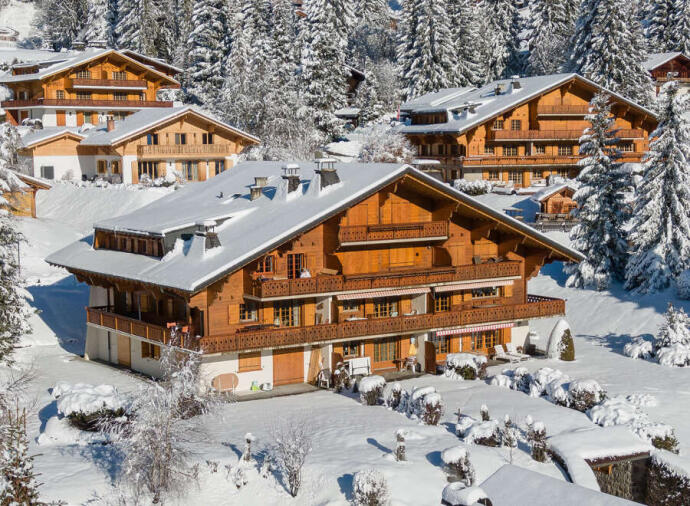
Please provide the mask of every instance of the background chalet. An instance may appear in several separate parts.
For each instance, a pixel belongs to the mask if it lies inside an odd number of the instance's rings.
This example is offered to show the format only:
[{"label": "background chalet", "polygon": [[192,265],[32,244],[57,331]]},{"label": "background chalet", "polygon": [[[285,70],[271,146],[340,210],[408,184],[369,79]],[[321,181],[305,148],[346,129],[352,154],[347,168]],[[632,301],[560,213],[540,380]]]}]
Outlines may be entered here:
[{"label": "background chalet", "polygon": [[372,372],[395,368],[411,354],[431,372],[447,353],[463,350],[486,353],[496,344],[512,341],[521,346],[528,331],[528,319],[565,314],[565,301],[527,295],[526,283],[546,261],[580,261],[582,255],[407,165],[320,162],[284,165],[278,162],[247,162],[204,183],[183,189],[126,216],[95,223],[93,235],[50,256],[47,262],[67,269],[92,287],[89,311],[86,356],[116,363],[154,375],[158,373],[159,345],[171,339],[167,323],[176,322],[189,329],[184,346],[202,350],[204,375],[209,380],[233,373],[239,377],[239,389],[248,389],[253,381],[278,385],[312,380],[320,370],[345,357],[368,357]]},{"label": "background chalet", "polygon": [[[491,82],[482,88],[452,88],[424,95],[402,105],[401,114],[409,118],[409,124],[400,129],[417,148],[419,158],[438,160],[442,178],[447,181],[462,178],[473,180],[482,179],[513,184],[517,187],[528,187],[532,182],[540,181],[553,174],[573,178],[578,174],[579,140],[588,123],[585,119],[593,95],[602,90],[600,86],[576,74],[559,74]],[[656,127],[656,117],[654,113],[618,95],[611,94],[615,104],[613,108],[624,162],[640,162],[644,153],[648,148],[650,132]]]}]

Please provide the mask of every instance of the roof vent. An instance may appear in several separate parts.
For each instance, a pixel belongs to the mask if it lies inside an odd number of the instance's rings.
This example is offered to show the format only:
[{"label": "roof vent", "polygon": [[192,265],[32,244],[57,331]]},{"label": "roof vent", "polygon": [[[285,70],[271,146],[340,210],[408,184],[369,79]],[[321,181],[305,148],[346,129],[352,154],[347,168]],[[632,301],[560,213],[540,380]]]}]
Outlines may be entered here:
[{"label": "roof vent", "polygon": [[283,174],[282,178],[287,181],[287,193],[290,193],[294,191],[299,187],[300,183],[300,168],[298,164],[287,164],[282,167]]},{"label": "roof vent", "polygon": [[522,85],[520,81],[520,77],[519,75],[515,75],[511,77],[512,82],[511,80],[512,89],[516,90],[522,88]]},{"label": "roof vent", "polygon": [[266,186],[268,181],[268,177],[264,176],[255,176],[255,186],[258,187],[262,188]]},{"label": "roof vent", "polygon": [[503,87],[501,84],[497,84],[494,91],[496,96],[501,95],[503,92]]},{"label": "roof vent", "polygon": [[216,221],[212,220],[205,220],[196,223],[196,228],[195,235],[202,237],[205,237],[205,248],[206,250],[221,246],[221,244],[217,234],[215,231]]},{"label": "roof vent", "polygon": [[259,198],[262,194],[262,187],[258,186],[251,186],[250,189],[250,200],[253,201]]},{"label": "roof vent", "polygon": [[328,158],[321,158],[314,161],[316,162],[317,168],[315,172],[320,175],[320,189],[324,188],[340,182],[336,167],[335,166],[336,160]]}]

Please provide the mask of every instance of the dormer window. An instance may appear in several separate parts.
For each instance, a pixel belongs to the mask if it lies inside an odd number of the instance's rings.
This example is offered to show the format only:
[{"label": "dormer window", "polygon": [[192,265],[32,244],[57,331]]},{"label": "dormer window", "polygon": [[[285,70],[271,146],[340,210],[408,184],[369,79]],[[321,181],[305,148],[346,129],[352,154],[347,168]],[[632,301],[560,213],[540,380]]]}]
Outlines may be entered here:
[{"label": "dormer window", "polygon": [[116,71],[112,73],[112,79],[115,80],[127,80],[127,72],[121,71]]},{"label": "dormer window", "polygon": [[496,119],[494,122],[493,126],[493,130],[503,130],[504,128],[504,120]]},{"label": "dormer window", "polygon": [[56,99],[63,100],[61,99],[65,99],[65,94],[64,90],[56,90]]},{"label": "dormer window", "polygon": [[91,72],[87,70],[81,70],[76,72],[76,78],[79,79],[91,79]]}]

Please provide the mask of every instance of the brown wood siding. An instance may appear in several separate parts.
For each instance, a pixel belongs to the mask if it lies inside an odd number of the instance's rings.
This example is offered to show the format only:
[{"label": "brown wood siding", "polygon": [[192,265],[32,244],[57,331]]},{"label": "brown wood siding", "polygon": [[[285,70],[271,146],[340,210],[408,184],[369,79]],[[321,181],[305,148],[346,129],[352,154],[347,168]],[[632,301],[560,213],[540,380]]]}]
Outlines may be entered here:
[{"label": "brown wood siding", "polygon": [[300,383],[304,382],[304,348],[294,348],[290,349],[273,350],[273,382],[274,386],[296,383]]}]

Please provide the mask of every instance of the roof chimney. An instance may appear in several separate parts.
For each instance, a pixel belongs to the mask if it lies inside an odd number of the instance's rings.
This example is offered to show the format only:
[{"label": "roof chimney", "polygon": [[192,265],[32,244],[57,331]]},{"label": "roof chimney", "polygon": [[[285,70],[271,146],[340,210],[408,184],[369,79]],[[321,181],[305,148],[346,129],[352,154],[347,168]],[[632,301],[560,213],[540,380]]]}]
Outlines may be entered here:
[{"label": "roof chimney", "polygon": [[287,181],[287,193],[290,193],[294,191],[299,187],[300,183],[300,169],[299,165],[295,164],[287,164],[282,167],[283,174],[282,178]]},{"label": "roof chimney", "polygon": [[500,95],[503,91],[503,88],[501,84],[497,84],[494,91],[496,96]]},{"label": "roof chimney", "polygon": [[253,201],[259,198],[262,194],[262,187],[260,186],[256,186],[256,185],[250,187],[250,201]]},{"label": "roof chimney", "polygon": [[519,75],[513,75],[511,78],[511,83],[512,87],[514,90],[521,89],[522,87],[520,80],[519,81],[520,77]]},{"label": "roof chimney", "polygon": [[314,161],[316,162],[317,168],[315,172],[320,175],[320,188],[322,189],[328,186],[339,183],[340,181],[337,171],[335,167],[336,159],[321,158]]},{"label": "roof chimney", "polygon": [[255,186],[258,187],[262,188],[266,186],[267,185],[268,177],[264,176],[255,176]]},{"label": "roof chimney", "polygon": [[196,223],[196,228],[195,235],[202,237],[205,237],[205,248],[206,250],[221,246],[217,233],[215,231],[216,221],[212,220],[205,220]]},{"label": "roof chimney", "polygon": [[113,117],[112,116],[108,116],[106,122],[106,130],[109,132],[113,131],[115,128],[115,121]]}]

